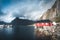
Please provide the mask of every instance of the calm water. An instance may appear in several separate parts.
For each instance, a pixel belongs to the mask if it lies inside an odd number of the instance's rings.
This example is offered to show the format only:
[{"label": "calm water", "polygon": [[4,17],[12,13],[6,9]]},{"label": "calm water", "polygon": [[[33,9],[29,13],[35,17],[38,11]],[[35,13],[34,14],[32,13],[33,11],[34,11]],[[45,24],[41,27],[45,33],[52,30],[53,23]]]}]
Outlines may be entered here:
[{"label": "calm water", "polygon": [[10,28],[6,28],[0,29],[0,40],[51,40],[51,37],[50,36],[46,37],[41,37],[37,39],[36,38],[34,34],[34,27],[32,26],[25,26],[21,25],[23,26],[19,25],[18,26],[14,26]]},{"label": "calm water", "polygon": [[34,27],[32,26],[22,26],[18,25],[20,26],[16,26],[12,28],[5,28],[1,29],[0,34],[0,40],[34,40],[35,39],[34,34]]}]

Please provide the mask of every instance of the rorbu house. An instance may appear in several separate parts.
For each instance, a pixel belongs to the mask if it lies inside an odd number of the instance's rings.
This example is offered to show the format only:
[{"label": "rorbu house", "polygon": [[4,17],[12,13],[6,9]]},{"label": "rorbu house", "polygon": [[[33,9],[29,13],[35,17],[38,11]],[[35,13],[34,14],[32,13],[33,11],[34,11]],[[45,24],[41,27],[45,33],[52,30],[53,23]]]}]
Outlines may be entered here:
[{"label": "rorbu house", "polygon": [[34,23],[35,29],[41,30],[39,31],[45,30],[54,31],[54,27],[52,21],[48,20],[39,20],[41,21],[36,21],[35,25]]}]

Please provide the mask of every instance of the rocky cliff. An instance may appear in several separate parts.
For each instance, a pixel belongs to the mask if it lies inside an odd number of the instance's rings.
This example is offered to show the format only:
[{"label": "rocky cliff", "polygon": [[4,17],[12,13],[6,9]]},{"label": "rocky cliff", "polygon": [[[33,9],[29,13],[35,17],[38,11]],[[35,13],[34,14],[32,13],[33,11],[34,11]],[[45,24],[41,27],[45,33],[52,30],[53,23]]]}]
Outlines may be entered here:
[{"label": "rocky cliff", "polygon": [[56,1],[52,7],[52,8],[47,10],[41,17],[40,19],[45,20],[43,19],[48,19],[52,21],[60,22],[60,7],[59,9],[60,5],[60,1],[58,0],[56,0]]}]

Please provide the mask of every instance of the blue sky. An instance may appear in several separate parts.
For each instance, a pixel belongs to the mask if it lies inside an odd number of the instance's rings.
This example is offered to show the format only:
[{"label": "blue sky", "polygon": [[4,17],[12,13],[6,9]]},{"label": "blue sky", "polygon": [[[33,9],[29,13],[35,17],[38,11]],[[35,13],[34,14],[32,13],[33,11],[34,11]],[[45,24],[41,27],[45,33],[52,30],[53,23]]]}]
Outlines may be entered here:
[{"label": "blue sky", "polygon": [[0,5],[1,3],[0,8],[2,12],[1,14],[0,12],[0,21],[3,21],[8,23],[15,19],[15,17],[18,17],[24,19],[34,20],[38,20],[43,14],[45,12],[52,7],[56,0],[0,0]]}]

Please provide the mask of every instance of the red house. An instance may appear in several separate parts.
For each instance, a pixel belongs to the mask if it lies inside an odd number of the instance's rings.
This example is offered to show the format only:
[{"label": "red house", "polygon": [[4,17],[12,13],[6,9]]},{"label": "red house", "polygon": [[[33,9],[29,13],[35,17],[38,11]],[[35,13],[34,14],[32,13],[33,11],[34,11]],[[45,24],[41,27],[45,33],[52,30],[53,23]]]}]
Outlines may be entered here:
[{"label": "red house", "polygon": [[53,26],[52,22],[49,20],[39,20],[41,21],[37,21],[35,24],[36,27],[40,27],[47,26]]}]

